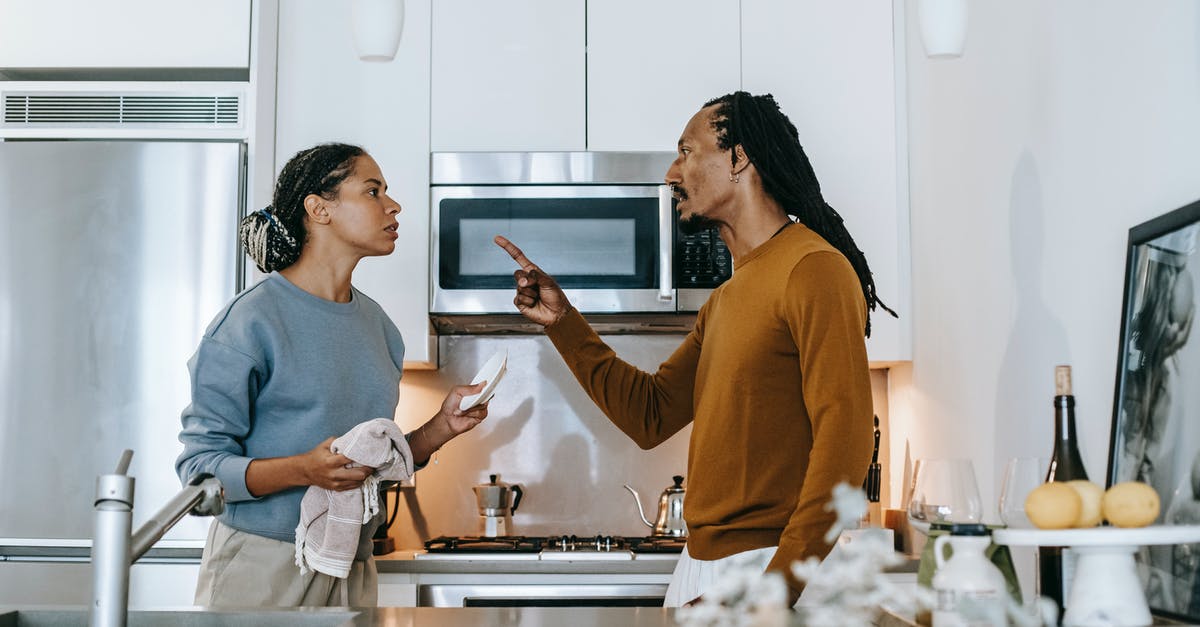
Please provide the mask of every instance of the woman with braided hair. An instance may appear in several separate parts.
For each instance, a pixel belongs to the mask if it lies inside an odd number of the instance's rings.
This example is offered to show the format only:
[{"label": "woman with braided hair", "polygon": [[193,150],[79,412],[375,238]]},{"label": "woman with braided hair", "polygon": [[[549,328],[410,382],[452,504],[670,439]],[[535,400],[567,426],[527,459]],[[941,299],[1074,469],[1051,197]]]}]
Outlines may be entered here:
[{"label": "woman with braided hair", "polygon": [[[400,205],[388,195],[386,181],[375,160],[360,147],[337,143],[319,145],[297,153],[278,175],[272,205],[246,217],[239,226],[240,242],[266,278],[235,297],[211,322],[189,364],[193,399],[182,415],[184,449],[175,466],[184,483],[201,472],[218,477],[224,488],[226,510],[213,522],[203,554],[195,602],[205,606],[375,606],[378,589],[370,542],[380,516],[363,526],[347,578],[299,568],[295,543],[302,498],[311,485],[335,491],[359,489],[375,469],[362,466],[348,467],[352,460],[330,450],[333,439],[374,418],[395,416],[404,351],[401,334],[379,305],[352,285],[352,272],[363,257],[388,255],[395,249]],[[473,428],[488,415],[486,404],[460,412],[461,398],[480,391],[482,385],[453,387],[436,415],[406,438],[417,468],[450,439]]]},{"label": "woman with braided hair", "polygon": [[862,486],[873,448],[873,410],[864,336],[869,333],[869,313],[879,302],[867,263],[835,211],[826,204],[795,129],[771,97],[738,92],[710,101],[689,121],[678,142],[677,157],[665,176],[678,201],[681,231],[715,227],[731,253],[735,272],[708,298],[683,344],[651,375],[619,359],[571,305],[556,282],[502,235],[495,239],[517,261],[515,306],[523,315],[542,326],[584,389],[614,424],[644,449],[652,448],[692,423],[685,518],[689,536],[666,596],[667,607],[693,603],[730,567],[747,564],[784,576],[795,604],[804,586],[788,568],[796,559],[823,558],[832,548],[822,539],[836,519],[826,507],[838,482]]}]

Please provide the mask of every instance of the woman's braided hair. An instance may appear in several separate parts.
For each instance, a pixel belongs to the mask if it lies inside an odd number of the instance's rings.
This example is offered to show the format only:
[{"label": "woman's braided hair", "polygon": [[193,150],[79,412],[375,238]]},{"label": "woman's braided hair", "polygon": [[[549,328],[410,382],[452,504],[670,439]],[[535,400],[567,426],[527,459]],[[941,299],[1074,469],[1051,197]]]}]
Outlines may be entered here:
[{"label": "woman's braided hair", "polygon": [[[712,120],[719,148],[731,151],[731,159],[736,166],[735,146],[740,145],[762,179],[764,190],[789,214],[819,235],[843,254],[850,263],[858,276],[868,308],[873,311],[877,305],[895,317],[899,317],[877,297],[875,284],[866,259],[847,230],[840,215],[824,200],[814,171],[799,141],[797,129],[780,109],[771,94],[754,96],[743,90],[708,101],[704,107],[716,106]],[[869,313],[864,334],[870,336]]]},{"label": "woman's braided hair", "polygon": [[299,257],[306,239],[304,198],[313,193],[329,200],[336,198],[339,186],[353,171],[354,159],[367,153],[359,146],[337,143],[325,143],[299,152],[290,159],[278,176],[271,205],[244,217],[238,226],[239,241],[261,272],[271,272],[281,270],[293,264]]}]

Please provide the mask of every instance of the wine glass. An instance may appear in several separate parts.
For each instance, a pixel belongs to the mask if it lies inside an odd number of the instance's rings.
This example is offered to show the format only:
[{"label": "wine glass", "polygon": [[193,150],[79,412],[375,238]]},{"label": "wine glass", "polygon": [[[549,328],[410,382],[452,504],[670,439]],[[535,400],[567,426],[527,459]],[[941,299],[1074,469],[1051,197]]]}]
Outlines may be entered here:
[{"label": "wine glass", "polygon": [[965,459],[919,459],[915,466],[912,495],[908,505],[908,517],[913,525],[927,535],[932,524],[977,523],[981,522],[983,510],[972,462]]},{"label": "wine glass", "polygon": [[1007,461],[999,501],[999,515],[1003,523],[1010,528],[1033,528],[1034,526],[1025,514],[1024,503],[1029,493],[1043,483],[1047,462],[1041,459],[1029,457],[1015,457]]}]

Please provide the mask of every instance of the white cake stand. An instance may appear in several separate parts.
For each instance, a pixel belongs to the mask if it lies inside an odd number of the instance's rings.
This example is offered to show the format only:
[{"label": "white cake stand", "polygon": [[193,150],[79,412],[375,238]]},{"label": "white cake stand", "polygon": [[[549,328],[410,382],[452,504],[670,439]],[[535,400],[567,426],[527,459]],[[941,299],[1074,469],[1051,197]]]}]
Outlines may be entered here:
[{"label": "white cake stand", "polygon": [[1192,526],[1155,526],[1127,529],[1111,527],[1057,530],[1023,529],[1006,529],[993,531],[993,541],[998,544],[1024,546],[1068,546],[1079,555],[1070,596],[1070,603],[1066,608],[1062,623],[1067,626],[1094,625],[1129,626],[1151,625],[1152,620],[1141,582],[1137,574],[1134,555],[1140,545],[1184,544],[1200,542],[1200,525]]}]

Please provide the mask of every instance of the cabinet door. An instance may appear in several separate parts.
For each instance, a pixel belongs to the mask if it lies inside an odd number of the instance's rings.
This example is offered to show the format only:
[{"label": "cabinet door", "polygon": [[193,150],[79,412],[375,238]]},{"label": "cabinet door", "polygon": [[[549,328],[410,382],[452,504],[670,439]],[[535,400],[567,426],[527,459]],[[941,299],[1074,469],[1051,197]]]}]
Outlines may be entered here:
[{"label": "cabinet door", "polygon": [[203,2],[165,2],[161,0],[110,0],[103,2],[81,2],[77,0],[0,0],[0,68],[247,68],[249,60],[251,0],[207,0]]},{"label": "cabinet door", "polygon": [[738,90],[740,82],[738,12],[739,0],[603,0],[587,4],[587,140],[589,150],[673,151],[686,122],[707,100]]},{"label": "cabinet door", "polygon": [[352,45],[349,5],[323,0],[289,0],[280,4],[279,11],[276,141],[276,174],[297,151],[319,143],[337,141],[361,145],[377,160],[389,186],[388,193],[401,204],[399,237],[392,255],[362,259],[354,273],[354,285],[380,304],[400,329],[406,343],[406,367],[428,367],[436,362],[436,345],[429,331],[429,134],[429,34],[430,0],[407,0],[403,36],[395,60],[386,64],[359,61]]},{"label": "cabinet door", "polygon": [[742,67],[744,88],[752,93],[771,93],[797,128],[801,142],[819,178],[826,201],[842,215],[848,229],[871,266],[880,298],[902,316],[898,321],[879,309],[872,316],[872,336],[868,341],[868,354],[873,363],[911,359],[909,228],[907,196],[907,170],[902,56],[897,64],[895,33],[903,33],[902,13],[894,18],[892,2],[867,1],[831,2],[823,0],[742,0]]},{"label": "cabinet door", "polygon": [[512,150],[583,150],[585,141],[584,0],[438,0],[433,3],[431,140],[433,151]]}]

